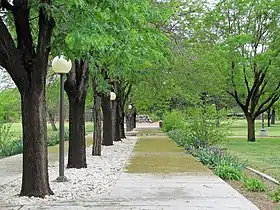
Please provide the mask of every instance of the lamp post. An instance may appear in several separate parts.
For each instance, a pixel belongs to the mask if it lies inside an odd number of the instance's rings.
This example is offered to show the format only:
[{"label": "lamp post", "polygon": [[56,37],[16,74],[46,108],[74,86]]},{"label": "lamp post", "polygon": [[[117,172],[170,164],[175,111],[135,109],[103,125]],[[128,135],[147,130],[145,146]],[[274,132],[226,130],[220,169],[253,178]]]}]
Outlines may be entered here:
[{"label": "lamp post", "polygon": [[57,56],[53,59],[52,64],[52,68],[54,72],[60,75],[60,112],[59,131],[59,177],[55,180],[58,182],[63,182],[67,181],[67,179],[64,175],[64,141],[65,143],[64,134],[64,74],[66,74],[71,70],[72,64],[70,60],[67,61],[63,56]]},{"label": "lamp post", "polygon": [[111,92],[110,95],[110,100],[113,101],[116,99],[116,94],[113,92]]},{"label": "lamp post", "polygon": [[264,126],[264,113],[262,113],[261,116],[262,124],[260,132],[260,136],[268,136],[268,133]]}]

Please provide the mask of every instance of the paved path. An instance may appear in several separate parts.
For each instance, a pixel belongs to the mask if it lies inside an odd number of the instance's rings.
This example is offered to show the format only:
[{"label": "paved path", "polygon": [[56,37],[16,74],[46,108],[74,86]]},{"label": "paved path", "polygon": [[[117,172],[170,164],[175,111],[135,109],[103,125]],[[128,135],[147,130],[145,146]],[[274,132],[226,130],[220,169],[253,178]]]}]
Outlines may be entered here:
[{"label": "paved path", "polygon": [[[94,209],[97,210],[101,209],[138,210],[191,210],[204,210],[208,209],[219,210],[255,210],[259,209],[220,178],[214,175],[202,175],[198,176],[183,174],[168,174],[164,175],[146,174],[133,174],[124,172],[114,187],[109,197],[102,199],[92,199],[80,201],[75,201],[55,203],[48,206],[11,206],[8,208],[2,208],[0,209],[31,210],[39,209],[72,210]],[[144,124],[141,128],[145,128]]]}]

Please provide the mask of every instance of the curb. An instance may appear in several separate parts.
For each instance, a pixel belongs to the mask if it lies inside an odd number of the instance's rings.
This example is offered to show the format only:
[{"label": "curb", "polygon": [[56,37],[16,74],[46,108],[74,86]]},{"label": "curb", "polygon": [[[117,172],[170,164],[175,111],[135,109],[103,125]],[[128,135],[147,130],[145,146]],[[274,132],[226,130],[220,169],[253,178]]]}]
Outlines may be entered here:
[{"label": "curb", "polygon": [[275,184],[280,185],[280,182],[274,178],[266,174],[261,172],[249,167],[247,167],[245,168],[252,172],[269,181],[273,182]]}]

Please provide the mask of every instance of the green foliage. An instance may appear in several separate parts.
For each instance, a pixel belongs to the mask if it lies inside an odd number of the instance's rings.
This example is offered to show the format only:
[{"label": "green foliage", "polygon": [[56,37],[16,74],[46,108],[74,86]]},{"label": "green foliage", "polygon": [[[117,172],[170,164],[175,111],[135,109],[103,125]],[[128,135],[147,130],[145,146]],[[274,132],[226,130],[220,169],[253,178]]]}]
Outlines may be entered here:
[{"label": "green foliage", "polygon": [[276,203],[280,202],[280,187],[279,187],[274,191],[276,192],[273,192],[270,196],[272,200]]},{"label": "green foliage", "polygon": [[[224,141],[229,134],[229,121],[226,121],[226,112],[223,110],[216,111],[215,106],[210,106],[191,108],[187,109],[187,118],[183,120],[182,113],[181,115],[177,112],[172,112],[164,118],[163,125],[163,129],[168,132],[168,134],[177,144],[186,148],[190,146],[193,146],[197,148],[200,147],[210,146],[220,142]],[[165,125],[165,120],[166,122],[167,125]]]},{"label": "green foliage", "polygon": [[220,142],[224,141],[229,134],[229,123],[226,119],[226,113],[224,110],[216,111],[215,105],[210,105],[206,106],[192,108],[187,109],[187,126],[185,134],[186,136],[186,144],[195,146],[196,141],[200,141],[200,145],[213,145]]},{"label": "green foliage", "polygon": [[[58,144],[59,144],[59,132],[51,132],[48,136],[47,142],[48,146],[54,146]],[[65,137],[65,141],[68,141],[69,139],[69,131],[67,130],[65,130],[64,137]]]},{"label": "green foliage", "polygon": [[197,148],[193,147],[189,147],[188,150],[191,154],[198,158],[203,164],[212,169],[216,168],[220,165],[227,165],[235,168],[240,171],[244,170],[245,164],[245,163],[240,161],[235,157],[224,151],[223,149],[215,147],[204,147],[206,148],[201,147]]},{"label": "green foliage", "polygon": [[243,185],[247,191],[256,192],[264,192],[266,189],[266,187],[264,183],[258,179],[256,178],[245,178],[243,181]]},{"label": "green foliage", "polygon": [[11,128],[11,124],[7,123],[0,123],[0,156],[8,156],[20,153],[22,152],[23,145],[21,140],[17,140],[14,133]]},{"label": "green foliage", "polygon": [[162,126],[163,131],[167,132],[172,130],[179,129],[183,129],[185,125],[184,118],[181,112],[177,111],[171,111],[173,112],[169,112],[165,113],[163,120],[163,128]]},{"label": "green foliage", "polygon": [[237,181],[241,180],[242,176],[242,175],[241,171],[234,167],[226,164],[220,164],[222,165],[218,165],[215,169],[215,174],[225,180],[237,180]]},{"label": "green foliage", "polygon": [[15,88],[11,88],[13,89],[8,89],[1,92],[0,93],[0,121],[11,122],[16,122],[20,120],[21,110],[20,100],[20,96],[19,91]]}]

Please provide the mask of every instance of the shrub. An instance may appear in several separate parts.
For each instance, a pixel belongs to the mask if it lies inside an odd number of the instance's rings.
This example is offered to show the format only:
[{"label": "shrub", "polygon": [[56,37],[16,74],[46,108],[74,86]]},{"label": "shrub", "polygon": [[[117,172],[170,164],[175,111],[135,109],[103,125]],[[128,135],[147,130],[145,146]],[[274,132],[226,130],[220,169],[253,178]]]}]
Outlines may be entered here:
[{"label": "shrub", "polygon": [[175,129],[177,130],[172,130],[167,133],[169,137],[175,141],[178,145],[178,146],[186,148],[188,145],[188,141],[187,143],[188,139],[186,138],[185,131],[182,129]]},{"label": "shrub", "polygon": [[218,165],[215,170],[215,174],[225,180],[237,180],[237,181],[241,180],[242,176],[242,175],[241,171],[234,167],[226,164],[220,164],[222,165]]},{"label": "shrub", "polygon": [[186,144],[188,144],[197,147],[202,146],[213,145],[220,142],[224,141],[229,134],[229,125],[230,125],[229,121],[225,121],[226,119],[226,112],[221,110],[217,112],[214,106],[207,106],[205,107],[188,108],[188,112],[187,126],[185,134],[186,136]]},{"label": "shrub", "polygon": [[272,200],[276,203],[280,202],[280,187],[278,187],[275,192],[273,192],[270,196]]},{"label": "shrub", "polygon": [[5,146],[6,147],[3,147],[0,153],[0,156],[10,156],[22,153],[23,149],[23,143],[21,139],[19,140],[12,140],[6,143]]},{"label": "shrub", "polygon": [[220,165],[227,165],[235,168],[240,171],[242,171],[247,163],[239,161],[236,157],[232,156],[228,153],[226,153],[223,149],[216,147],[208,147],[202,148],[204,147],[199,147],[198,149],[195,147],[192,146],[188,147],[189,152],[205,165],[210,168],[213,169]]},{"label": "shrub", "polygon": [[245,178],[243,181],[243,185],[247,191],[256,192],[264,192],[266,188],[265,184],[258,179],[254,178]]},{"label": "shrub", "polygon": [[[54,146],[58,144],[59,144],[59,132],[53,132],[49,134],[47,140],[48,147],[49,146]],[[65,137],[65,141],[68,141],[69,139],[69,131],[67,130],[65,130],[64,137]]]},{"label": "shrub", "polygon": [[163,131],[167,132],[173,130],[179,129],[183,129],[185,126],[185,121],[183,116],[181,112],[177,111],[171,111],[173,112],[169,112],[165,113],[163,120],[163,128],[162,126]]}]

